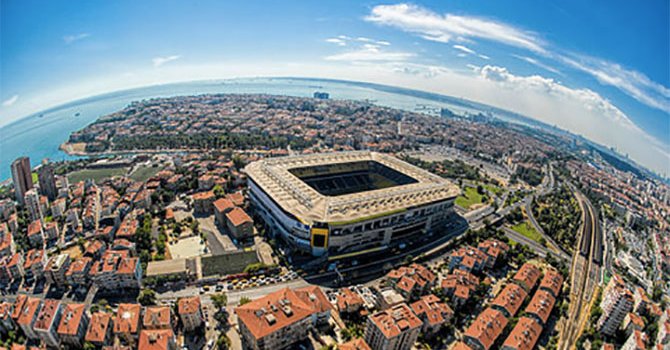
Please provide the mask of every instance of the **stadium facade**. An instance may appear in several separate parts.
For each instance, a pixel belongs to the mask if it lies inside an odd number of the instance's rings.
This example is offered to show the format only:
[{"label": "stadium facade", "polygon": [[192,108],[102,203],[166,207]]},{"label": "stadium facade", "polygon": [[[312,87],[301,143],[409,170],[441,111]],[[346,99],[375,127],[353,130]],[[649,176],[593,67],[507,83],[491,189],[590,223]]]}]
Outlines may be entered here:
[{"label": "stadium facade", "polygon": [[279,235],[296,249],[318,256],[337,256],[374,249],[383,249],[418,235],[429,233],[444,225],[453,213],[453,203],[460,190],[447,180],[386,154],[366,151],[352,151],[291,156],[264,159],[249,164],[245,169],[249,179],[250,198],[255,209],[274,235]]}]

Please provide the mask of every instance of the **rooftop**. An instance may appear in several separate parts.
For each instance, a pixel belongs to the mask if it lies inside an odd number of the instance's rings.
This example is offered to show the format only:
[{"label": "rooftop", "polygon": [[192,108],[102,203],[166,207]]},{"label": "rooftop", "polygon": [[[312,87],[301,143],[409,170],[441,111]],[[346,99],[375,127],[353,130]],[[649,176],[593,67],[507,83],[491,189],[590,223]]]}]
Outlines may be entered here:
[{"label": "rooftop", "polygon": [[503,346],[519,350],[533,350],[542,332],[542,327],[533,319],[526,317],[522,317],[518,322],[510,334],[506,339]]},{"label": "rooftop", "polygon": [[368,317],[382,333],[387,339],[393,338],[401,334],[409,329],[413,329],[421,326],[423,323],[414,313],[407,304],[402,303],[386,310],[378,312]]},{"label": "rooftop", "polygon": [[479,340],[478,341],[483,345],[485,349],[490,349],[494,342],[501,334],[508,322],[508,319],[499,311],[489,307],[482,312],[468,328],[464,336]]},{"label": "rooftop", "polygon": [[63,311],[60,323],[57,330],[58,334],[65,335],[76,335],[81,321],[86,309],[86,305],[84,304],[72,303],[74,304],[67,304],[63,307]]},{"label": "rooftop", "polygon": [[114,333],[137,333],[138,329],[141,310],[141,306],[138,304],[119,304],[116,317],[114,321]]},{"label": "rooftop", "polygon": [[174,334],[172,329],[161,329],[159,330],[142,330],[140,335],[139,340],[138,350],[166,350],[171,349],[169,344],[174,341]]},{"label": "rooftop", "polygon": [[178,304],[178,314],[191,314],[196,312],[200,309],[201,303],[199,296],[194,296],[192,297],[186,297],[179,299]]},{"label": "rooftop", "polygon": [[108,330],[109,325],[110,327],[111,315],[104,312],[96,312],[91,315],[91,319],[89,325],[85,338],[86,341],[95,342],[102,342],[105,340]]}]

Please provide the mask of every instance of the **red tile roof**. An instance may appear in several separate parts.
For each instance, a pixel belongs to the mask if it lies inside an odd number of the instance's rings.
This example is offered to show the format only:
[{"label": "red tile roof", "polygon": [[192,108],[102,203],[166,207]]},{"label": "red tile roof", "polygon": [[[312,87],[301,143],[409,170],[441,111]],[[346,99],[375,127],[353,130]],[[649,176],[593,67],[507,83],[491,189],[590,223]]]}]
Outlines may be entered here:
[{"label": "red tile roof", "polygon": [[245,325],[256,339],[260,339],[281,329],[289,325],[304,319],[317,312],[312,305],[304,300],[294,291],[288,288],[285,288],[255,300],[237,308],[235,311],[238,316],[239,321]]},{"label": "red tile roof", "polygon": [[214,206],[217,211],[222,213],[226,211],[235,207],[235,205],[228,199],[224,198],[220,198],[213,203]]},{"label": "red tile roof", "polygon": [[201,301],[199,296],[195,296],[191,297],[186,297],[179,299],[178,304],[178,312],[180,315],[197,313],[201,306]]},{"label": "red tile roof", "polygon": [[364,339],[360,338],[356,338],[346,343],[338,345],[337,349],[340,350],[372,350],[368,344],[366,343]]},{"label": "red tile roof", "polygon": [[536,315],[545,325],[555,304],[556,299],[552,295],[551,293],[545,290],[541,289],[536,292],[531,300],[525,310],[527,313]]},{"label": "red tile roof", "polygon": [[13,305],[13,310],[11,316],[13,320],[17,321],[18,319],[22,313],[23,308],[28,298],[29,297],[23,294],[18,294]]},{"label": "red tile roof", "polygon": [[556,269],[550,268],[545,271],[545,275],[543,277],[540,283],[540,288],[548,290],[552,292],[554,296],[558,296],[561,290],[563,282],[563,277]]},{"label": "red tile roof", "polygon": [[503,347],[518,350],[532,350],[537,342],[542,332],[542,326],[536,321],[527,317],[522,317],[518,322],[510,334],[505,341]]},{"label": "red tile roof", "polygon": [[227,213],[226,212],[226,217],[228,221],[230,221],[231,224],[236,227],[241,225],[245,223],[249,223],[253,222],[250,216],[242,209],[238,207],[236,207]]},{"label": "red tile roof", "polygon": [[517,312],[523,303],[527,295],[526,291],[522,288],[515,284],[511,283],[506,285],[504,289],[500,292],[492,302],[491,305],[497,306],[504,309],[509,313],[510,317],[514,316]]},{"label": "red tile roof", "polygon": [[141,306],[138,304],[119,304],[116,317],[114,321],[114,333],[118,334],[121,333],[130,333],[134,334],[137,333],[139,326],[139,322],[141,310]]},{"label": "red tile roof", "polygon": [[407,304],[401,303],[387,310],[381,311],[369,316],[369,320],[376,326],[387,339],[393,338],[401,334],[408,329],[413,329],[419,327],[424,323],[415,315]]},{"label": "red tile roof", "polygon": [[84,304],[72,303],[74,304],[66,304],[64,305],[59,327],[58,327],[57,333],[63,335],[76,335],[81,321],[86,309],[86,305]]},{"label": "red tile roof", "polygon": [[486,350],[490,349],[494,342],[501,334],[504,329],[507,325],[508,319],[499,311],[489,307],[482,312],[468,328],[465,333],[465,336],[478,340]]},{"label": "red tile roof", "polygon": [[101,343],[105,340],[110,324],[111,319],[111,315],[107,313],[103,312],[96,312],[91,315],[91,319],[89,325],[85,338],[86,341]]},{"label": "red tile roof", "polygon": [[530,289],[534,287],[537,282],[539,278],[541,273],[538,267],[530,263],[526,263],[518,270],[513,279],[518,282],[522,283]]},{"label": "red tile roof", "polygon": [[38,312],[42,302],[40,298],[28,297],[24,304],[17,321],[17,324],[22,325],[29,326],[37,313]]},{"label": "red tile roof", "polygon": [[165,350],[169,349],[169,344],[174,341],[174,334],[172,329],[161,329],[159,330],[143,330],[140,334],[139,341],[138,350]]},{"label": "red tile roof", "polygon": [[33,327],[34,329],[45,330],[49,330],[55,317],[57,312],[61,305],[60,300],[50,299],[45,299]]},{"label": "red tile roof", "polygon": [[171,327],[171,308],[168,306],[152,306],[150,307],[146,307],[144,312],[143,325],[146,328],[167,328]]}]

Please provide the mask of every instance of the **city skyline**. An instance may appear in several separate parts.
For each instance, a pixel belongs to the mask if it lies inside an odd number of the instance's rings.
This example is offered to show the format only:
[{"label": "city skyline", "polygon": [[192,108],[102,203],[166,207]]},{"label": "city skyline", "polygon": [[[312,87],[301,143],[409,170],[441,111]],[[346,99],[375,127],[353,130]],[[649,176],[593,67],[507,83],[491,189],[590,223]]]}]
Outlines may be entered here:
[{"label": "city skyline", "polygon": [[[189,80],[259,76],[292,76],[334,78],[382,83],[456,96],[508,109],[568,130],[605,145],[610,146],[656,172],[668,174],[670,165],[669,138],[668,33],[657,28],[668,28],[667,2],[639,4],[537,4],[522,1],[505,4],[461,3],[383,3],[359,4],[344,2],[323,6],[309,3],[228,5],[203,2],[188,4],[176,2],[160,7],[155,2],[102,4],[72,3],[37,4],[9,1],[2,4],[2,114],[0,126],[49,107],[88,96],[135,87]],[[150,12],[154,18],[144,18]]]}]

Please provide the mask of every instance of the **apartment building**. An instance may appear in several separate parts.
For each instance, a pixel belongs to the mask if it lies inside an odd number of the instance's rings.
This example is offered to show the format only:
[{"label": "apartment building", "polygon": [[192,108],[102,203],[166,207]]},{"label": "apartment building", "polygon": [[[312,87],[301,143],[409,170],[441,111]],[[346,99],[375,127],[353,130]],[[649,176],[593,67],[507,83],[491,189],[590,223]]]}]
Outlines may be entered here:
[{"label": "apartment building", "polygon": [[383,311],[378,312],[368,317],[365,333],[365,340],[373,350],[408,350],[412,348],[417,339],[423,325],[423,322],[418,318],[407,304],[402,303]]},{"label": "apartment building", "polygon": [[86,304],[72,303],[63,305],[62,316],[57,331],[58,335],[63,343],[78,348],[82,348],[85,334],[88,328],[89,320],[86,310]]},{"label": "apartment building", "polygon": [[51,299],[45,299],[35,321],[33,327],[36,334],[47,346],[54,347],[59,347],[61,341],[57,331],[63,311],[63,306],[59,300]]},{"label": "apartment building", "polygon": [[203,321],[203,317],[201,309],[201,302],[199,296],[192,297],[187,297],[179,299],[178,304],[178,312],[184,328],[187,331],[193,331],[202,325]]},{"label": "apartment building", "polygon": [[313,290],[295,291],[287,288],[267,295],[235,309],[238,316],[240,335],[245,346],[250,349],[259,350],[284,349],[289,348],[297,342],[307,338],[310,330],[316,326],[321,315],[329,315],[324,309],[330,307],[327,299],[321,290],[317,287]]}]

